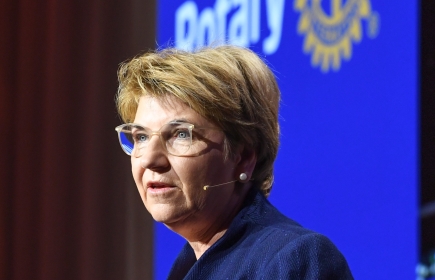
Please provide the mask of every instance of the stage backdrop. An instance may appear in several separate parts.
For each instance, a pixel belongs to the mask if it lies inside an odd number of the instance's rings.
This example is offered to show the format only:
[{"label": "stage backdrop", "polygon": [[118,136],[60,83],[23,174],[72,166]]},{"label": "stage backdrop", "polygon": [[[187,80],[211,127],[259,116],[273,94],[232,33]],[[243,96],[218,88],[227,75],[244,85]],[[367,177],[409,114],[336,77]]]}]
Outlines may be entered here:
[{"label": "stage backdrop", "polygon": [[[276,74],[282,93],[282,101],[280,110],[281,144],[275,170],[276,179],[270,199],[282,212],[309,228],[327,235],[345,255],[356,279],[413,279],[417,257],[417,236],[418,136],[417,89],[418,1],[368,0],[210,0],[205,1],[159,0],[158,5],[158,43],[160,47],[171,45],[186,49],[192,49],[211,42],[224,41],[252,48],[270,64]],[[161,225],[155,225],[155,279],[165,279],[172,263],[185,241]]]}]

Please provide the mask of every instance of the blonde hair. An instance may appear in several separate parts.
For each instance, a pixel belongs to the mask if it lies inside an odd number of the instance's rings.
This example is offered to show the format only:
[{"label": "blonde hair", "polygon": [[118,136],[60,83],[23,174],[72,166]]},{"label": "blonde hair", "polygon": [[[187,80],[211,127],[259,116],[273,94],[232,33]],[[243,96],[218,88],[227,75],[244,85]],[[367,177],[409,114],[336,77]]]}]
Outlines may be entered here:
[{"label": "blonde hair", "polygon": [[242,145],[255,151],[257,156],[257,162],[252,177],[254,186],[258,188],[268,197],[273,181],[273,166],[278,150],[279,138],[278,112],[280,93],[274,75],[267,65],[254,53],[248,49],[234,46],[223,46],[203,48],[193,52],[188,52],[170,48],[140,55],[122,64],[118,70],[119,86],[117,100],[118,111],[124,122],[133,122],[140,97],[146,95],[161,98],[171,95],[175,96],[205,118],[211,121],[223,130],[226,136],[225,147],[227,156],[231,156],[236,146]]}]

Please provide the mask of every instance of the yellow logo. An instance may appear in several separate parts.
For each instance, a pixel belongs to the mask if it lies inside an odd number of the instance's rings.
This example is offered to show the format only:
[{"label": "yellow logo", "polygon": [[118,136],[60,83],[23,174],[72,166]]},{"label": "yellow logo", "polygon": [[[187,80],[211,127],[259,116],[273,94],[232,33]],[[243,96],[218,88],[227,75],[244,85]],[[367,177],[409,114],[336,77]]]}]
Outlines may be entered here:
[{"label": "yellow logo", "polygon": [[352,43],[360,43],[362,36],[362,19],[368,20],[367,33],[369,37],[375,38],[379,31],[379,18],[378,13],[372,11],[371,8],[370,0],[347,0],[343,5],[342,0],[330,0],[330,13],[328,14],[322,9],[321,0],[295,0],[294,4],[294,8],[301,13],[298,24],[297,30],[299,34],[305,34],[303,49],[304,53],[312,53],[311,59],[311,63],[313,67],[319,66],[324,73],[328,72],[332,68],[335,72],[340,69],[342,59],[349,60],[352,55]]}]

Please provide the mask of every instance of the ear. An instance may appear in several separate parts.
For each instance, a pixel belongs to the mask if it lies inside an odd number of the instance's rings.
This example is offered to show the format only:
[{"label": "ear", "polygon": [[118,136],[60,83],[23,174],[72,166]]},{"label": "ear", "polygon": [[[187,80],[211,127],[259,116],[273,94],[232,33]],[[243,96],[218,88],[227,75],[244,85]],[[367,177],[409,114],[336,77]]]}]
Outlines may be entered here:
[{"label": "ear", "polygon": [[237,172],[236,177],[237,179],[241,172],[246,174],[248,178],[247,177],[248,182],[252,177],[253,172],[257,161],[257,156],[255,151],[251,148],[249,148],[242,146],[239,151],[240,160],[237,164],[235,171]]}]

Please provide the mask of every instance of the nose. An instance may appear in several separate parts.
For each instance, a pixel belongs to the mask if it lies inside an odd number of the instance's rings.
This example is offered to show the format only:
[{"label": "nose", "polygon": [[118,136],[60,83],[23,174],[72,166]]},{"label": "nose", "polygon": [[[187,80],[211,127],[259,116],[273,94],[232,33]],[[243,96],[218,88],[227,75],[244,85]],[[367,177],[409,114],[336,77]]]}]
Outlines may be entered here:
[{"label": "nose", "polygon": [[[168,159],[166,149],[163,145],[162,141],[160,140],[159,133],[152,133],[151,138],[147,146],[143,148],[142,154],[140,157],[140,163],[141,167],[145,169],[149,169],[158,172],[164,172],[170,168],[169,160]],[[152,137],[152,136],[156,135],[158,137]]]}]

